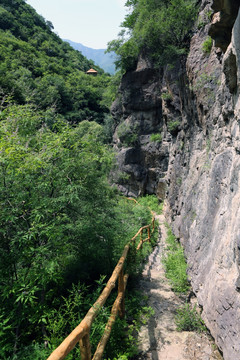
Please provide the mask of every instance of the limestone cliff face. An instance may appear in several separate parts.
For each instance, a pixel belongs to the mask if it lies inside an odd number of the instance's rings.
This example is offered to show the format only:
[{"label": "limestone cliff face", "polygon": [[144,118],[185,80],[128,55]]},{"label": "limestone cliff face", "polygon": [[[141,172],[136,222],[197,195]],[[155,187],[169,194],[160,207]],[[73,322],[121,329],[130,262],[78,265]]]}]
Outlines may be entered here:
[{"label": "limestone cliff face", "polygon": [[[197,27],[191,41],[190,51],[186,61],[179,62],[174,69],[154,69],[150,63],[142,57],[136,70],[124,76],[120,88],[120,96],[111,109],[118,125],[114,138],[115,146],[118,150],[119,175],[117,180],[121,190],[129,195],[137,195],[143,193],[156,193],[160,199],[165,199],[167,215],[175,233],[184,246],[189,268],[188,272],[194,291],[203,310],[203,317],[217,344],[223,352],[225,360],[240,359],[240,85],[240,0],[203,0],[201,7]],[[209,33],[216,40],[209,55],[204,52],[202,46]],[[215,12],[211,18],[211,25],[209,18],[211,8]]]}]

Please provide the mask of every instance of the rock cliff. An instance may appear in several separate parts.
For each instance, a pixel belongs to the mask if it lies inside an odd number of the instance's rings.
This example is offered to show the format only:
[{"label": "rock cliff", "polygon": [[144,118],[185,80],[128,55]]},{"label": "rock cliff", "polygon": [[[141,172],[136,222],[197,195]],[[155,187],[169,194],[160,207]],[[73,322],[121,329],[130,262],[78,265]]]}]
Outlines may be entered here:
[{"label": "rock cliff", "polygon": [[[192,37],[188,56],[172,68],[156,69],[143,54],[139,59],[137,69],[124,75],[120,87],[120,95],[112,107],[112,114],[118,125],[114,136],[114,143],[117,150],[119,169],[116,179],[120,188],[125,194],[132,195],[156,193],[161,200],[165,199],[167,216],[176,234],[184,246],[188,264],[188,274],[199,303],[203,308],[203,317],[217,344],[222,351],[225,360],[240,359],[240,86],[240,0],[202,0],[198,21]],[[212,49],[209,34],[214,39]]]}]

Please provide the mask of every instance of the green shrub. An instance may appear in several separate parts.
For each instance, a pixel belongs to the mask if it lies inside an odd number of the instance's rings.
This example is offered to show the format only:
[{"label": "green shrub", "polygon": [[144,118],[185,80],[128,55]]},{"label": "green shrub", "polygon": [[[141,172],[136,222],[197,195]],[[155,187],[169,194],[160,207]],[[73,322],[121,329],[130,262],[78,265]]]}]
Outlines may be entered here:
[{"label": "green shrub", "polygon": [[36,343],[36,342],[31,345],[28,346],[21,349],[17,354],[7,358],[8,359],[4,358],[2,359],[9,360],[17,360],[21,359],[28,360],[45,360],[50,355],[51,351],[42,344]]},{"label": "green shrub", "polygon": [[196,309],[196,304],[192,309],[190,305],[191,304],[186,304],[178,309],[177,310],[177,314],[175,318],[176,323],[178,332],[179,331],[193,331],[202,332],[206,331],[206,326],[205,328],[204,322],[199,314]]},{"label": "green shrub", "polygon": [[[146,302],[147,298],[143,296],[140,292],[135,289],[131,293],[126,296],[126,318],[122,320],[118,318],[115,323],[113,329],[112,334],[106,347],[106,354],[108,355],[108,359],[119,360],[126,360],[131,359],[139,353],[138,344],[138,340],[136,336],[140,329],[143,324],[146,324],[149,318],[154,315],[154,311],[151,307],[147,306]],[[126,319],[134,319],[131,323]]]},{"label": "green shrub", "polygon": [[175,134],[178,130],[180,125],[180,121],[178,120],[174,121],[170,121],[167,125],[168,129],[171,134]]},{"label": "green shrub", "polygon": [[208,36],[205,41],[204,41],[202,45],[202,49],[205,54],[210,54],[212,48],[213,42],[212,38],[209,36]]},{"label": "green shrub", "polygon": [[107,143],[111,143],[115,128],[115,124],[113,119],[110,115],[106,115],[104,119],[103,126],[103,132],[104,142]]},{"label": "green shrub", "polygon": [[[121,26],[126,29],[119,33],[119,40],[114,40],[109,43],[108,51],[114,51],[118,56],[116,66],[121,68],[123,72],[135,68],[139,53],[143,52],[149,56],[154,62],[156,66],[170,64],[174,64],[179,57],[186,52],[189,42],[189,32],[193,25],[197,15],[198,7],[195,0],[172,0],[168,1],[130,0],[125,3],[130,10]],[[131,36],[123,36],[126,34]]]},{"label": "green shrub", "polygon": [[205,25],[210,24],[208,23],[212,20],[211,19],[213,13],[212,10],[208,10],[208,11],[204,13],[205,14],[199,16],[197,23],[197,28],[200,29],[204,27]]},{"label": "green shrub", "polygon": [[166,101],[172,100],[172,96],[171,93],[167,92],[163,92],[165,93],[162,93],[161,98]]},{"label": "green shrub", "polygon": [[151,142],[155,142],[159,143],[162,142],[162,135],[159,133],[155,133],[157,134],[153,134],[150,136],[150,140]]},{"label": "green shrub", "polygon": [[[31,349],[32,359],[39,359],[45,350],[42,346],[44,329],[50,350],[61,342],[81,319],[94,301],[94,282],[101,274],[110,275],[122,252],[124,246],[136,233],[140,227],[150,223],[152,216],[148,208],[120,198],[107,181],[107,175],[110,170],[113,156],[106,145],[102,143],[102,127],[94,122],[84,121],[74,127],[70,126],[58,116],[47,112],[38,112],[30,106],[20,106],[10,105],[0,113],[0,177],[1,209],[0,220],[1,224],[0,241],[0,358],[7,359],[15,352],[18,360],[27,359],[26,349]],[[133,268],[135,272],[140,272],[145,251],[151,252],[151,245],[147,244],[137,257]],[[15,337],[16,329],[18,329],[21,342]],[[101,329],[103,321],[95,325]],[[104,311],[100,318],[106,317]],[[13,268],[15,276],[11,277]]]},{"label": "green shrub", "polygon": [[127,147],[136,145],[138,138],[138,131],[137,126],[136,124],[132,125],[131,124],[127,124],[124,122],[118,126],[117,133],[118,136],[123,145]]},{"label": "green shrub", "polygon": [[176,239],[176,238],[172,233],[170,227],[167,232],[167,237],[166,241],[168,246],[166,254],[163,261],[165,268],[166,273],[166,277],[170,280],[171,285],[174,291],[180,293],[185,293],[190,289],[189,283],[187,277],[187,264],[184,255],[183,249],[180,243]]},{"label": "green shrub", "polygon": [[160,214],[162,213],[163,203],[160,204],[159,200],[156,195],[146,195],[142,197],[140,197],[138,198],[138,202],[142,205],[146,207],[149,207],[150,209],[158,214]]},{"label": "green shrub", "polygon": [[197,27],[199,30],[204,27],[207,23],[202,17],[200,17],[198,18]]}]

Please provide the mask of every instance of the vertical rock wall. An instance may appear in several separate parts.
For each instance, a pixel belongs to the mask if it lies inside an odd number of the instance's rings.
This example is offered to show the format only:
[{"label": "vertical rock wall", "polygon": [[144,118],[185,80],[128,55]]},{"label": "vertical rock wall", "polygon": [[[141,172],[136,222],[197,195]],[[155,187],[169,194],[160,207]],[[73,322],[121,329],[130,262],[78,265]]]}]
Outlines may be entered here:
[{"label": "vertical rock wall", "polygon": [[[189,268],[188,272],[194,291],[203,310],[203,318],[223,353],[225,360],[240,359],[240,93],[240,15],[238,11],[240,4],[238,0],[219,0],[213,1],[203,0],[196,29],[192,38],[188,57],[177,64],[174,69],[154,69],[150,62],[141,56],[136,71],[125,74],[121,83],[119,99],[113,104],[112,113],[118,125],[114,137],[115,146],[118,152],[119,171],[116,175],[116,181],[123,192],[129,195],[137,195],[145,193],[156,193],[161,200],[165,198],[167,215],[176,234],[184,246]],[[215,40],[215,45],[208,54],[202,49],[209,32]],[[211,16],[213,8],[215,13]]]}]

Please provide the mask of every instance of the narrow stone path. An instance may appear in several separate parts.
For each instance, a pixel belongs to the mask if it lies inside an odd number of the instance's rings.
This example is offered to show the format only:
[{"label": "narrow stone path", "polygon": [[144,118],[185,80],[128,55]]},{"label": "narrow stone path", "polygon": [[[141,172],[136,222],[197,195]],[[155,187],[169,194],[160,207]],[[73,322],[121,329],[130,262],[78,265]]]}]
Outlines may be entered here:
[{"label": "narrow stone path", "polygon": [[142,327],[139,333],[139,345],[140,355],[136,358],[139,360],[147,359],[158,360],[218,360],[223,359],[211,339],[207,334],[200,334],[193,332],[180,332],[176,331],[175,318],[176,309],[185,303],[185,299],[178,296],[172,291],[168,281],[165,276],[164,268],[162,262],[165,245],[166,233],[166,229],[164,225],[165,219],[163,215],[158,215],[157,219],[159,222],[159,228],[160,235],[158,244],[150,256],[144,270],[142,278],[140,281],[140,287],[143,293],[148,296],[148,305],[154,309],[155,313],[149,320],[147,324]]}]

